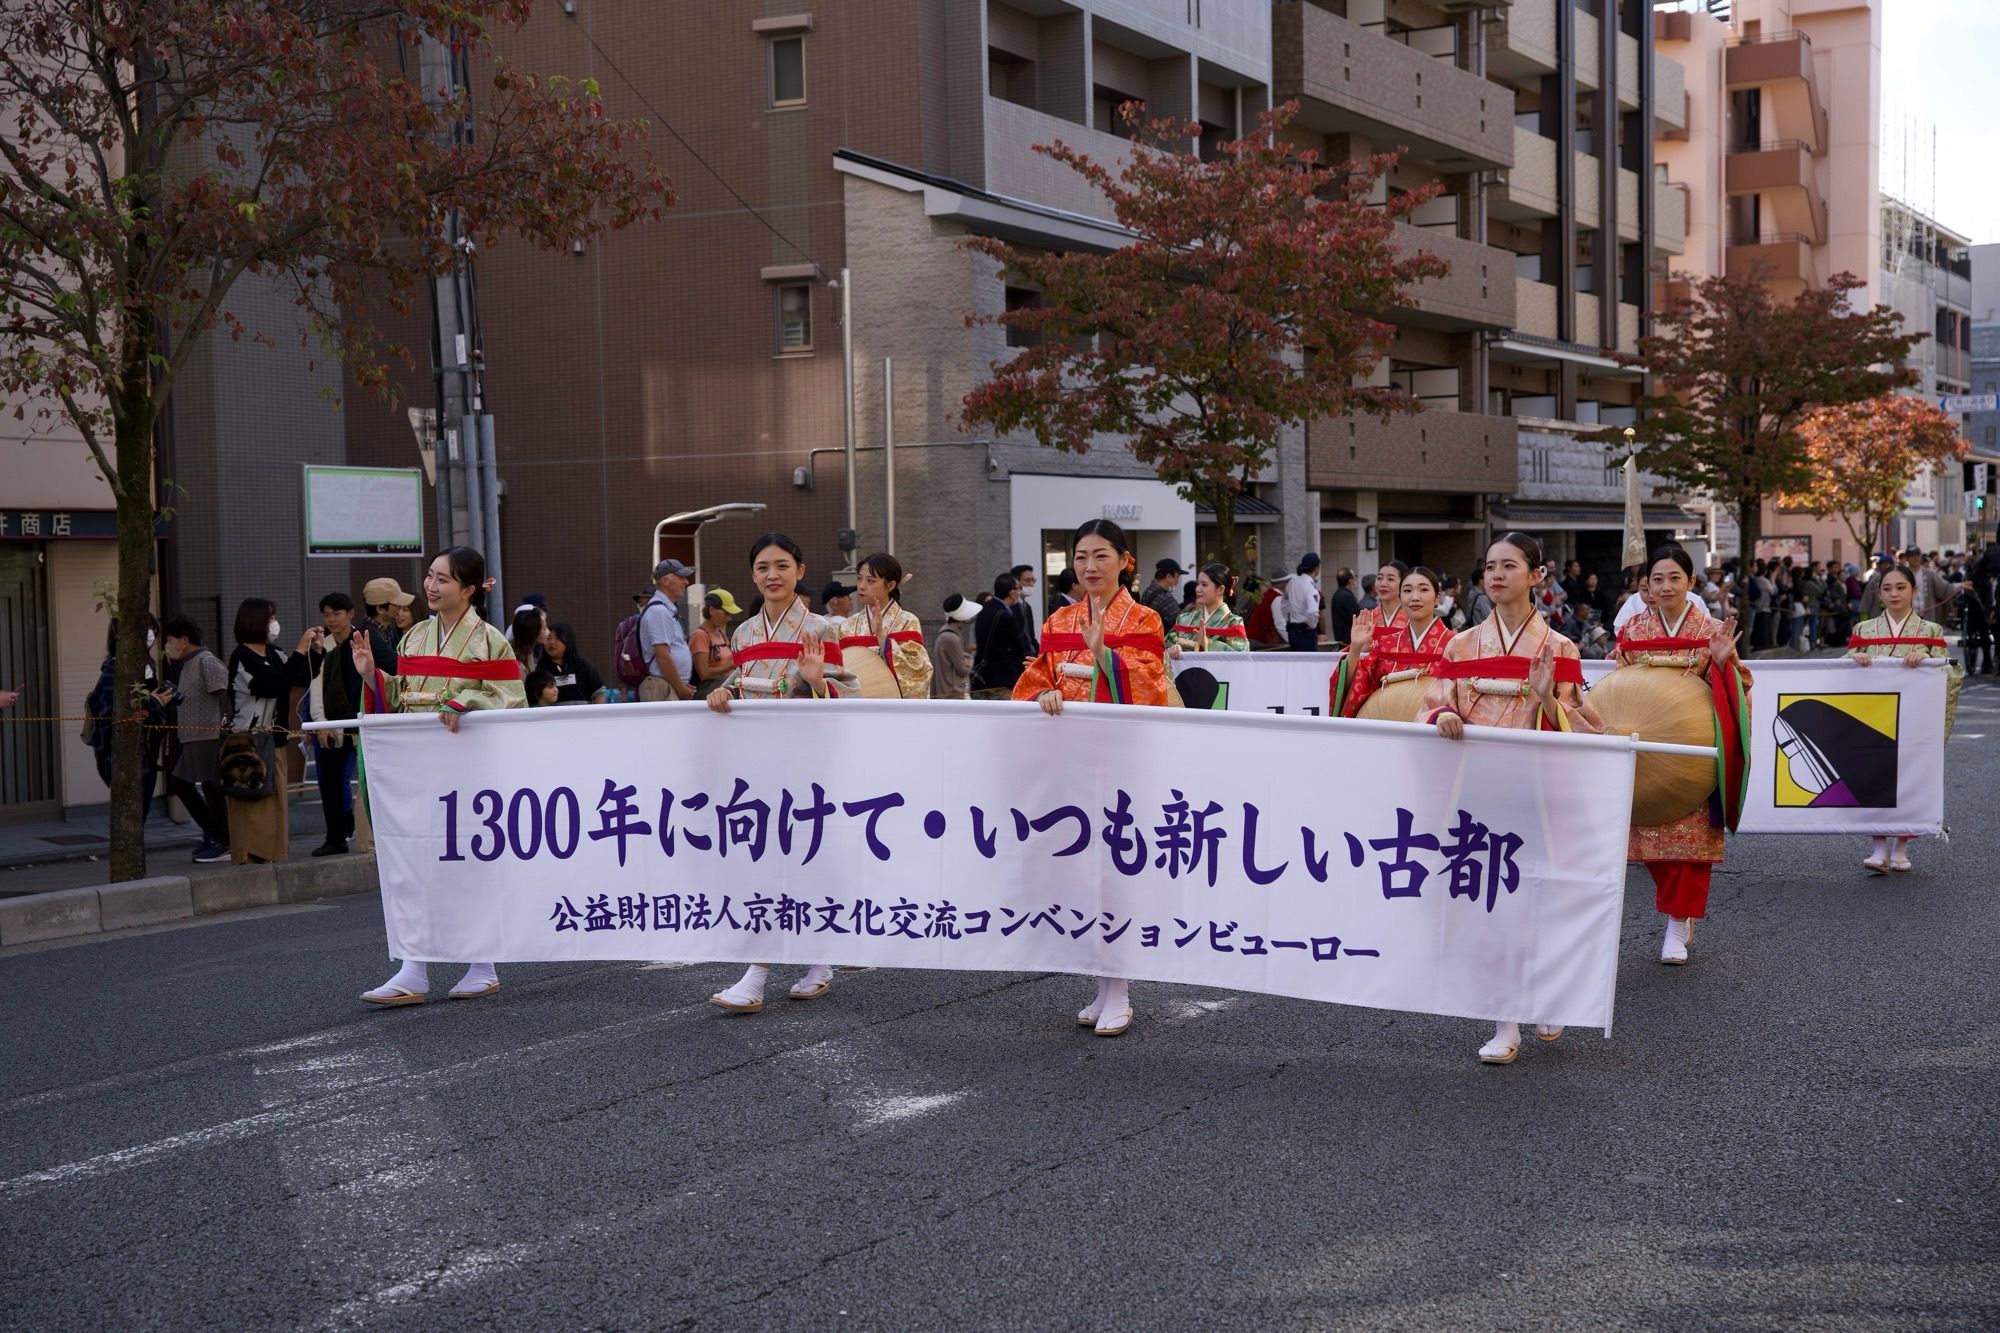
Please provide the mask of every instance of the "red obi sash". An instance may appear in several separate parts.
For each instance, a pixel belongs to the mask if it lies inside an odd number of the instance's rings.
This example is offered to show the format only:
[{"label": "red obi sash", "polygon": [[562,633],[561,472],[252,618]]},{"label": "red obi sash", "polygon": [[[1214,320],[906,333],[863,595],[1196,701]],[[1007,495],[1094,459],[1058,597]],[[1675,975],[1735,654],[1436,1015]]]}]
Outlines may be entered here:
[{"label": "red obi sash", "polygon": [[[1164,657],[1165,647],[1163,639],[1155,635],[1137,633],[1133,634],[1108,634],[1104,636],[1104,647],[1111,649],[1126,649],[1150,653],[1157,657]],[[1082,633],[1058,632],[1043,635],[1041,641],[1041,653],[1087,652],[1088,648]]]},{"label": "red obi sash", "polygon": [[1444,660],[1441,653],[1419,652],[1402,653],[1398,652],[1381,651],[1371,654],[1383,674],[1414,668],[1421,669],[1431,669]]},{"label": "red obi sash", "polygon": [[[843,650],[850,648],[881,648],[881,643],[874,636],[864,635],[849,635],[838,640],[838,647]],[[921,631],[896,631],[885,636],[891,642],[923,644],[924,640]]]},{"label": "red obi sash", "polygon": [[401,677],[424,677],[498,681],[518,680],[523,677],[519,661],[511,657],[476,661],[469,661],[440,656],[403,656],[398,658],[396,676]]},{"label": "red obi sash", "polygon": [[[1527,681],[1534,659],[1510,655],[1456,661],[1440,658],[1431,668],[1431,674],[1438,679],[1457,680],[1484,678]],[[1581,685],[1584,681],[1579,659],[1559,656],[1553,659],[1554,682]]]},{"label": "red obi sash", "polygon": [[1848,647],[1903,646],[1916,646],[1942,648],[1948,647],[1947,641],[1940,638],[1916,637],[1849,637]]},{"label": "red obi sash", "polygon": [[[735,649],[732,657],[738,665],[748,662],[778,660],[791,661],[801,657],[802,644],[795,641],[771,641],[767,640]],[[840,644],[822,641],[825,662],[838,666],[845,665]],[[862,641],[871,644],[873,640]]]},{"label": "red obi sash", "polygon": [[1242,623],[1217,627],[1187,626],[1175,626],[1176,632],[1188,636],[1205,636],[1215,638],[1248,638],[1246,629]]},{"label": "red obi sash", "polygon": [[1710,640],[1691,637],[1672,637],[1641,640],[1621,638],[1618,642],[1618,652],[1684,652],[1703,651],[1710,648]]}]

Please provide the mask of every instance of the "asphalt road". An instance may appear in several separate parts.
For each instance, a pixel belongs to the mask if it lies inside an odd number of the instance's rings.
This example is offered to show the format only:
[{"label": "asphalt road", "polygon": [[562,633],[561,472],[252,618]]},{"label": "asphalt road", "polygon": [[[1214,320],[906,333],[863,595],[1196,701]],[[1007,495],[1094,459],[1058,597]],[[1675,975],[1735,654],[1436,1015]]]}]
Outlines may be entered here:
[{"label": "asphalt road", "polygon": [[1088,985],[1048,974],[844,973],[827,999],[734,1019],[703,1003],[736,967],[512,966],[490,1000],[376,1012],[353,996],[388,973],[374,897],[0,953],[0,1327],[13,1328],[1494,1328],[1967,1328],[2000,1326],[2000,1015],[1995,1008],[2000,689],[1973,685],[1951,744],[1950,841],[1919,844],[1912,876],[1867,878],[1858,840],[1736,839],[1687,969],[1658,966],[1659,925],[1642,871],[1629,887],[1615,1040],[1577,1031],[1500,1069],[1475,1062],[1482,1025],[1231,993],[1138,984],[1139,1023],[1124,1040],[1101,1041],[1068,1022]]}]

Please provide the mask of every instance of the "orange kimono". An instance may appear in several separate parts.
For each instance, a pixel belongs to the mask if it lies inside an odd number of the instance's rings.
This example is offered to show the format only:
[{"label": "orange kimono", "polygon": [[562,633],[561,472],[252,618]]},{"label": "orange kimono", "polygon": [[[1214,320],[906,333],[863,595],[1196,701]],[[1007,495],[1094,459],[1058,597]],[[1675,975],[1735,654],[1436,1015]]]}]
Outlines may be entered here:
[{"label": "orange kimono", "polygon": [[[1580,655],[1574,643],[1552,630],[1537,612],[1509,638],[1497,612],[1479,624],[1455,635],[1444,650],[1444,660],[1432,669],[1432,683],[1425,699],[1424,722],[1434,723],[1440,712],[1455,711],[1467,725],[1494,726],[1527,729],[1598,732],[1600,723],[1582,695]],[[1546,640],[1554,641],[1558,717],[1546,717],[1528,692],[1527,671]]]},{"label": "orange kimono", "polygon": [[[1724,829],[1709,809],[1704,807],[1663,825],[1630,829],[1627,859],[1645,864],[1656,885],[1656,909],[1679,919],[1704,917],[1713,865],[1723,860]],[[1657,610],[1650,607],[1632,618],[1621,632],[1616,660],[1621,667],[1674,670],[1706,678],[1712,669],[1708,648],[1693,646],[1693,641],[1707,642],[1720,626],[1697,599],[1690,597],[1682,623],[1670,631]],[[1736,665],[1747,722],[1747,700],[1751,682],[1750,673],[1739,661]]]},{"label": "orange kimono", "polygon": [[[1330,683],[1329,716],[1356,717],[1365,701],[1392,678],[1404,679],[1403,672],[1422,672],[1428,669],[1422,658],[1441,657],[1453,637],[1453,632],[1441,617],[1434,618],[1417,643],[1411,644],[1407,613],[1399,617],[1393,628],[1381,630],[1371,650],[1355,663],[1351,673],[1336,671]],[[1345,696],[1340,695],[1344,676],[1348,678]]]},{"label": "orange kimono", "polygon": [[1164,707],[1169,701],[1163,627],[1157,613],[1135,601],[1128,590],[1121,588],[1106,608],[1104,650],[1096,662],[1086,649],[1083,633],[1091,614],[1086,600],[1056,609],[1043,624],[1039,654],[1032,658],[1014,686],[1013,699],[1032,701],[1045,690],[1057,689],[1068,702],[1112,702]]}]

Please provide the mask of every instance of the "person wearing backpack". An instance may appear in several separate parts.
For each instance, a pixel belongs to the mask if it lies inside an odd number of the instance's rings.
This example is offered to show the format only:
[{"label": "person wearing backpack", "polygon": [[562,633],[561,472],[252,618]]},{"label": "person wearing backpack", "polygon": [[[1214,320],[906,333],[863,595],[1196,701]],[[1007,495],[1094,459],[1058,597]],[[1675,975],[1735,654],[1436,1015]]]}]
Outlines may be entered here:
[{"label": "person wearing backpack", "polygon": [[646,702],[694,699],[693,663],[686,633],[675,605],[696,575],[695,570],[675,559],[661,560],[654,569],[655,592],[641,613],[638,630],[639,643],[647,669],[647,677],[639,682],[639,701]]},{"label": "person wearing backpack", "polygon": [[[98,774],[107,787],[111,785],[117,622],[113,617],[107,630],[106,653],[98,681],[86,698],[81,739],[91,747]],[[148,817],[158,781],[158,773],[168,715],[162,703],[160,678],[150,651],[144,662],[142,680],[145,690],[142,724],[146,727],[142,741],[142,825]],[[157,643],[158,622],[149,612],[146,617],[146,643],[149,650]],[[12,702],[5,691],[0,691],[0,708]]]},{"label": "person wearing backpack", "polygon": [[625,701],[636,699],[638,688],[647,677],[646,658],[641,648],[639,637],[639,627],[645,607],[652,597],[651,592],[633,593],[634,612],[619,622],[614,632],[613,677],[621,688]]}]

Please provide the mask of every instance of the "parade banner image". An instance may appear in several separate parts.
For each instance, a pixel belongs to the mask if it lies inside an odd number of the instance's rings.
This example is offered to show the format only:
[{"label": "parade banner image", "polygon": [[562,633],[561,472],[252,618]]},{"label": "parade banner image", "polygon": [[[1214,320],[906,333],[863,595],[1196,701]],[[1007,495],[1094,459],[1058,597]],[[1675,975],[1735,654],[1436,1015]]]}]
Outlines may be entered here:
[{"label": "parade banner image", "polygon": [[1462,743],[1407,725],[1073,703],[1054,718],[1025,703],[744,701],[725,717],[694,703],[470,713],[454,735],[428,715],[369,716],[362,733],[391,954],[418,960],[727,960],[1076,973],[1201,984],[1389,1009],[1610,1028],[1615,978],[1634,752],[1626,740],[1474,728]]},{"label": "parade banner image", "polygon": [[[1848,658],[1753,660],[1748,664],[1752,672],[1749,785],[1738,832],[1772,834],[1930,834],[1942,828],[1946,673],[1943,658],[1914,670],[1892,661],[1864,668]],[[1585,680],[1593,684],[1613,667],[1610,662],[1585,662]]]},{"label": "parade banner image", "polygon": [[1328,706],[1330,681],[1343,655],[1337,653],[1268,652],[1186,653],[1173,663],[1176,685],[1187,708],[1290,715],[1325,716]]}]

